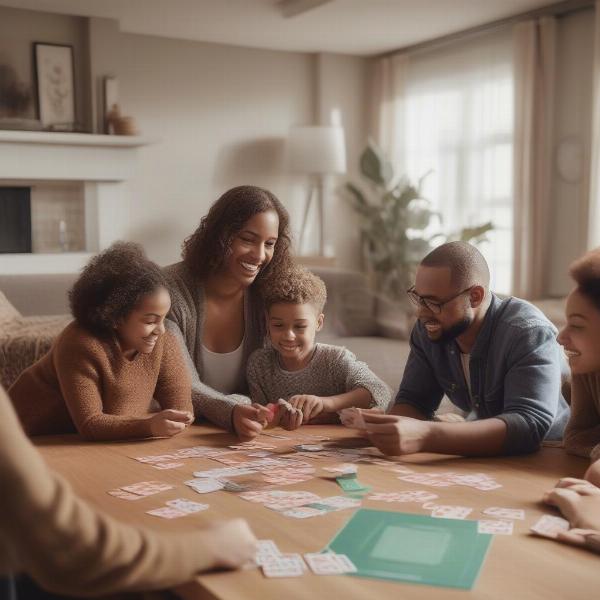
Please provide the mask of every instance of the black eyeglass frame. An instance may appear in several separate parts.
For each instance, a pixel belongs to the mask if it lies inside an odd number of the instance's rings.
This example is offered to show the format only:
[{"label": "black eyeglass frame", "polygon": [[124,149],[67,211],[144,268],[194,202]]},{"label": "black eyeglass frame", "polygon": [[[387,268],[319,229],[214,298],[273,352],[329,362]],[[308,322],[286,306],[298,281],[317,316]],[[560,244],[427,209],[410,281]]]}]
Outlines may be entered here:
[{"label": "black eyeglass frame", "polygon": [[471,286],[465,289],[453,296],[441,302],[437,302],[423,297],[416,293],[414,286],[405,291],[412,303],[417,307],[422,306],[426,308],[435,314],[441,314],[444,306],[469,291],[476,286]]}]

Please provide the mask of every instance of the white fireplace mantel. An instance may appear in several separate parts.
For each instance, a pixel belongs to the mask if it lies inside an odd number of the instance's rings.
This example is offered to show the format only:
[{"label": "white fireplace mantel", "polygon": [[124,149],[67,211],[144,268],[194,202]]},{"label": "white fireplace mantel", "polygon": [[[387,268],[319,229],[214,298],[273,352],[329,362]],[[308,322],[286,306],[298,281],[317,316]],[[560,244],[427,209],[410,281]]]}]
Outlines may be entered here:
[{"label": "white fireplace mantel", "polygon": [[85,263],[91,254],[107,247],[114,241],[125,237],[129,226],[129,213],[130,201],[127,183],[134,171],[138,148],[155,142],[139,136],[120,136],[87,134],[16,131],[0,131],[0,185],[11,185],[17,182],[24,185],[56,181],[82,181],[84,188],[86,252],[58,254],[0,254],[0,274],[66,272],[78,271]]}]

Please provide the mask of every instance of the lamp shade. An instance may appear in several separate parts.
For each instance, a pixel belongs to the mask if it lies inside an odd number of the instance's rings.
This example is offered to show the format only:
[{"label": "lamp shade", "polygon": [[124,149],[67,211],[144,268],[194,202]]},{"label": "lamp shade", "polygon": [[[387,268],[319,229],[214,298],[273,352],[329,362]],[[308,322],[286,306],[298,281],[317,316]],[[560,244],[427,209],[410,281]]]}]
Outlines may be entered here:
[{"label": "lamp shade", "polygon": [[333,174],[346,172],[346,153],[344,131],[342,127],[336,126],[304,126],[291,128],[288,148],[290,169],[295,172],[307,174]]}]

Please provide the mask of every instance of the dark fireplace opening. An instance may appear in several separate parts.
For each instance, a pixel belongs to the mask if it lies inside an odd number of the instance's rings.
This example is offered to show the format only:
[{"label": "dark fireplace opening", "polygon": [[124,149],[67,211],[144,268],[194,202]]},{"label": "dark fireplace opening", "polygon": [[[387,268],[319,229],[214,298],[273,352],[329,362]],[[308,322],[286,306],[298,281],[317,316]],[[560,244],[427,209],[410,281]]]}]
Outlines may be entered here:
[{"label": "dark fireplace opening", "polygon": [[0,187],[0,253],[32,253],[31,207],[31,188],[25,187]]}]

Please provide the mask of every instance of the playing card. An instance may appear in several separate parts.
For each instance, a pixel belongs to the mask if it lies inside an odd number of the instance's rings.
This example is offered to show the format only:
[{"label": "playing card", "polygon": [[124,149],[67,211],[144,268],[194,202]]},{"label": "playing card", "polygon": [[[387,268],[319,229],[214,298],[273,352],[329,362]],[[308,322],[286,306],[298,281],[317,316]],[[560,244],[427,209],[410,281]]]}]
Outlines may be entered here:
[{"label": "playing card", "polygon": [[514,519],[525,520],[525,511],[522,509],[507,508],[497,507],[490,507],[483,510],[483,514],[495,517],[501,519]]},{"label": "playing card", "polygon": [[430,515],[435,518],[464,519],[471,513],[473,509],[468,507],[461,506],[447,505],[435,505]]},{"label": "playing card", "polygon": [[182,517],[187,515],[188,513],[182,511],[175,508],[168,506],[163,507],[147,511],[145,512],[148,514],[162,518],[168,519],[172,519]]},{"label": "playing card", "polygon": [[350,473],[356,473],[358,469],[357,465],[350,463],[343,463],[338,465],[330,467],[323,467],[323,470],[334,473],[343,473],[341,474]]},{"label": "playing card", "polygon": [[191,488],[198,493],[207,493],[216,491],[220,490],[224,488],[224,483],[218,480],[214,479],[207,479],[199,478],[186,481],[184,484]]},{"label": "playing card", "polygon": [[203,504],[192,501],[182,498],[166,501],[166,505],[168,506],[189,514],[199,512],[205,510],[209,508],[209,504]]},{"label": "playing card", "polygon": [[273,559],[281,556],[281,553],[273,540],[257,540],[257,549],[256,553],[255,560],[256,565],[260,566],[265,563]]},{"label": "playing card", "polygon": [[358,508],[361,504],[361,500],[352,498],[349,498],[345,496],[334,496],[330,497],[323,498],[319,500],[319,504],[329,507],[334,510],[342,510],[352,508]]},{"label": "playing card", "polygon": [[559,531],[567,531],[569,528],[569,522],[566,520],[560,517],[549,515],[543,515],[530,529],[531,532],[540,536],[555,539]]},{"label": "playing card", "polygon": [[355,572],[356,568],[351,562],[346,555],[339,555],[332,552],[326,552],[322,553],[310,553],[304,554],[304,559],[315,575],[332,575],[343,574],[349,572]]},{"label": "playing card", "polygon": [[316,508],[305,506],[301,506],[289,509],[282,512],[283,515],[286,516],[301,519],[317,516],[321,515],[326,514],[327,511]]},{"label": "playing card", "polygon": [[165,455],[156,455],[137,457],[134,459],[143,463],[160,463],[169,462],[173,460],[175,456],[169,454]]},{"label": "playing card", "polygon": [[361,430],[366,430],[366,425],[363,416],[360,409],[354,407],[348,408],[338,411],[341,423],[346,427]]},{"label": "playing card", "polygon": [[500,520],[488,520],[484,519],[478,521],[478,533],[489,534],[512,535],[514,524],[512,521]]},{"label": "playing card", "polygon": [[143,498],[143,496],[139,495],[129,492],[127,492],[121,489],[116,489],[112,490],[109,490],[107,493],[112,496],[125,500],[139,500]]},{"label": "playing card", "polygon": [[169,484],[157,481],[147,481],[120,487],[122,490],[141,496],[148,496],[172,489],[174,486]]},{"label": "playing card", "polygon": [[431,492],[427,492],[423,490],[417,490],[415,491],[408,491],[388,493],[378,493],[370,494],[366,499],[388,502],[398,502],[402,503],[407,502],[415,502],[422,503],[437,499],[438,495]]},{"label": "playing card", "polygon": [[296,554],[283,554],[278,557],[274,557],[262,564],[262,568],[263,574],[267,577],[295,577],[302,576],[306,569],[306,567],[301,557]]},{"label": "playing card", "polygon": [[318,444],[301,444],[294,446],[294,449],[303,452],[321,452],[325,449],[322,445]]},{"label": "playing card", "polygon": [[158,463],[152,464],[152,467],[156,469],[165,470],[169,469],[178,468],[184,466],[184,463],[178,462],[166,462],[164,463]]}]

